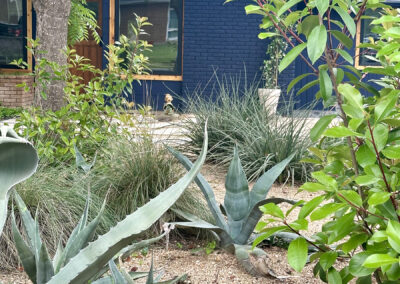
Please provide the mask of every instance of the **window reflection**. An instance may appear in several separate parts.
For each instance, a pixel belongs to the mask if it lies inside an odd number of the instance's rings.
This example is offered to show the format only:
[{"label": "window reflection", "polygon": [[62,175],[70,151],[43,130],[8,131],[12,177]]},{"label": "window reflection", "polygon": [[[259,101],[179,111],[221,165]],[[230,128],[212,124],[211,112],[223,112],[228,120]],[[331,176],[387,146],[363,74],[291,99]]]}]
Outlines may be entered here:
[{"label": "window reflection", "polygon": [[134,23],[134,13],[142,17],[147,17],[152,26],[143,27],[148,34],[141,38],[146,40],[153,45],[152,51],[146,54],[150,60],[150,67],[154,74],[172,74],[177,75],[181,74],[181,47],[182,25],[182,10],[183,0],[120,0],[119,13],[120,11],[119,26],[119,33],[127,36],[133,40],[134,36],[130,29],[130,25]]},{"label": "window reflection", "polygon": [[24,58],[24,43],[25,39],[24,30],[24,6],[26,5],[23,0],[0,0],[0,66],[4,67],[12,61],[20,58]]}]

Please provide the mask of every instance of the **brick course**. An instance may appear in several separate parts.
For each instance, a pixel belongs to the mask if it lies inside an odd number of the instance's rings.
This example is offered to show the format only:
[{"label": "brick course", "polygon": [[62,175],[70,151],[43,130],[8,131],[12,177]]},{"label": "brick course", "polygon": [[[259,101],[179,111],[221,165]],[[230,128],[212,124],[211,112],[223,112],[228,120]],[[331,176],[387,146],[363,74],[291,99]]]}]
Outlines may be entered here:
[{"label": "brick course", "polygon": [[[33,85],[33,77],[26,75],[10,75],[4,74],[0,76],[0,105],[7,107],[27,107],[33,104],[33,99],[34,97],[32,85]],[[26,92],[25,93],[24,88],[18,87],[16,85],[26,82],[29,87],[30,85],[30,91]]]}]

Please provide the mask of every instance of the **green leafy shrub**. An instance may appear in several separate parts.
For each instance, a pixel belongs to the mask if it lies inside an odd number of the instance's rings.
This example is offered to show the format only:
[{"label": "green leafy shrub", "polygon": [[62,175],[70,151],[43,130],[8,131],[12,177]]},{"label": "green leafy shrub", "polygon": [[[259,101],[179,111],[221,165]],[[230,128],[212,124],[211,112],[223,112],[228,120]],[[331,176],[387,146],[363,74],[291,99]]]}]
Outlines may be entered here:
[{"label": "green leafy shrub", "polygon": [[[279,88],[278,81],[279,70],[278,69],[280,62],[286,54],[286,50],[288,46],[287,42],[281,37],[273,37],[269,43],[266,51],[267,59],[263,60],[263,65],[261,69],[262,73],[262,80],[265,88],[270,89],[275,89]],[[274,32],[276,31],[271,29],[268,33]]]},{"label": "green leafy shrub", "polygon": [[[40,86],[42,91],[41,95],[46,98],[46,85],[53,80],[61,80],[65,82],[64,90],[66,103],[59,111],[45,111],[40,108],[33,108],[23,112],[17,121],[16,129],[34,144],[40,157],[52,162],[56,160],[67,161],[74,159],[74,144],[86,154],[93,154],[99,147],[108,138],[122,132],[128,134],[126,127],[134,124],[134,117],[123,109],[127,94],[131,92],[132,83],[136,74],[146,73],[148,60],[143,54],[151,46],[145,41],[139,40],[139,36],[144,32],[142,26],[149,24],[146,18],[137,17],[134,29],[137,38],[136,42],[131,42],[125,37],[121,37],[119,45],[109,45],[105,56],[108,61],[107,67],[103,70],[98,69],[88,63],[88,60],[76,54],[75,50],[67,49],[67,55],[70,63],[66,66],[62,66],[43,58],[36,63],[33,75],[36,79],[35,86]],[[83,84],[83,78],[70,72],[72,68],[84,73],[90,73],[95,76],[87,84]],[[36,50],[38,42],[32,40],[32,53],[41,52]],[[21,60],[15,63],[21,66],[27,66]],[[29,88],[25,84],[20,87]]]},{"label": "green leafy shrub", "polygon": [[16,117],[20,115],[20,113],[24,110],[21,108],[12,108],[4,107],[0,106],[0,120],[3,119],[7,119]]},{"label": "green leafy shrub", "polygon": [[[85,174],[78,170],[75,165],[61,164],[41,165],[35,175],[28,180],[16,186],[18,192],[27,205],[32,214],[38,209],[39,224],[43,233],[43,240],[46,244],[50,254],[54,254],[58,244],[57,236],[62,236],[63,242],[66,242],[67,238],[80,218],[82,209],[85,205],[88,187],[91,188],[91,203],[90,218],[99,211],[103,200],[107,197],[108,201],[99,226],[98,233],[104,233],[118,221],[123,219],[177,181],[183,172],[178,163],[163,146],[153,142],[148,138],[136,141],[130,140],[124,136],[111,137],[98,152],[95,165],[89,173]],[[193,188],[189,188],[176,203],[174,207],[191,212],[207,220],[211,218],[201,194]],[[11,224],[9,219],[5,231],[5,235],[0,244],[0,262],[3,268],[12,268],[16,266],[18,260],[14,244],[11,237]],[[159,232],[160,226],[155,225],[145,234],[151,236]],[[174,221],[175,217],[172,212],[163,217],[163,221]],[[20,216],[16,214],[17,222]]]},{"label": "green leafy shrub", "polygon": [[198,174],[205,159],[207,144],[207,132],[205,131],[205,142],[200,156],[189,172],[173,185],[120,222],[106,233],[93,242],[89,243],[93,231],[97,225],[99,216],[87,224],[87,208],[85,211],[65,247],[60,244],[53,260],[50,259],[46,246],[40,239],[38,220],[34,220],[24,206],[22,199],[17,199],[18,206],[22,215],[25,229],[29,242],[24,241],[13,221],[13,232],[23,266],[29,277],[36,283],[85,283],[96,278],[104,272],[103,267],[116,255],[120,253],[122,249],[133,242],[137,236],[147,229],[155,222],[172,206]]},{"label": "green leafy shrub", "polygon": [[80,41],[89,39],[91,35],[98,44],[102,40],[96,29],[100,28],[97,23],[97,17],[95,12],[89,9],[86,0],[72,0],[70,13],[68,21],[68,44],[71,46]]},{"label": "green leafy shrub", "polygon": [[[312,173],[313,181],[301,185],[300,190],[319,193],[311,201],[300,201],[285,213],[275,204],[267,204],[260,208],[268,216],[269,220],[258,225],[261,235],[255,244],[277,232],[293,232],[298,236],[288,246],[288,262],[297,271],[301,271],[307,262],[308,245],[314,246],[318,251],[310,256],[309,261],[316,261],[313,274],[328,283],[348,283],[355,278],[357,283],[398,283],[400,279],[400,223],[399,200],[400,174],[399,109],[400,47],[399,11],[376,1],[353,1],[344,3],[323,1],[309,2],[316,7],[314,15],[307,6],[302,13],[293,12],[288,9],[296,2],[289,1],[285,3],[273,2],[273,5],[250,5],[245,8],[248,13],[262,13],[266,16],[262,22],[273,25],[295,19],[298,23],[298,32],[305,35],[306,41],[297,38],[298,43],[281,62],[280,71],[285,68],[307,47],[308,58],[301,54],[302,59],[309,65],[313,73],[304,74],[293,81],[292,86],[306,76],[315,76],[315,81],[320,87],[319,95],[326,107],[337,103],[339,114],[322,117],[311,131],[311,140],[320,141],[319,146],[311,149],[320,170]],[[353,46],[357,25],[367,9],[378,9],[378,17],[372,17],[373,32],[377,35],[374,40],[359,46],[373,52],[371,58],[380,64],[376,67],[368,67],[359,72],[352,66],[353,58],[345,49]],[[324,220],[321,231],[309,238],[302,231],[307,231],[309,222]],[[367,73],[381,74],[381,89],[377,89],[371,84],[362,81]],[[289,224],[286,217],[299,204],[303,204],[296,221]],[[339,272],[335,264],[342,260],[349,260]],[[340,21],[331,20],[329,14],[334,11],[339,15]],[[336,116],[341,120],[340,125],[328,126]],[[320,58],[323,63],[318,68],[311,66]],[[334,23],[340,29],[326,30]],[[361,96],[361,89],[368,93],[370,97]],[[286,30],[280,33],[287,38],[286,33],[294,31]]]},{"label": "green leafy shrub", "polygon": [[[180,149],[193,154],[197,154],[201,146],[202,136],[201,126],[208,118],[209,130],[209,150],[208,161],[228,165],[232,159],[231,150],[234,146],[238,145],[239,155],[246,173],[250,180],[254,180],[270,168],[286,158],[292,153],[296,154],[289,166],[298,180],[305,179],[310,167],[300,162],[302,156],[307,152],[307,148],[312,144],[305,131],[307,121],[307,117],[296,117],[293,108],[292,102],[288,102],[281,110],[284,116],[276,116],[262,106],[258,98],[258,85],[243,83],[237,78],[217,78],[218,85],[213,90],[212,96],[208,97],[201,92],[195,92],[185,101],[186,111],[193,114],[195,118],[186,120],[183,126],[188,140]],[[285,171],[284,176],[289,176]]]}]

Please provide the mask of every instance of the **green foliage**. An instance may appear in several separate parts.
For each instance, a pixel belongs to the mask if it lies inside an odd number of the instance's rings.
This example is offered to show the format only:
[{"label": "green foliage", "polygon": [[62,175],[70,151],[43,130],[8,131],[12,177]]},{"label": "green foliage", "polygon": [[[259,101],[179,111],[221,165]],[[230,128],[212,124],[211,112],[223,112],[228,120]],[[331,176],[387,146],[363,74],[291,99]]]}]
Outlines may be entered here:
[{"label": "green foliage", "polygon": [[162,273],[156,277],[154,277],[153,258],[152,259],[151,266],[148,273],[136,272],[128,272],[122,267],[118,268],[114,261],[109,261],[108,265],[111,272],[111,276],[107,276],[99,279],[91,283],[94,284],[115,284],[113,283],[129,284],[134,283],[134,280],[147,276],[146,283],[150,284],[154,284],[158,283],[167,284],[181,283],[187,279],[187,273],[180,276],[177,276],[172,279],[159,282],[159,280],[162,276]]},{"label": "green foliage", "polygon": [[[77,169],[75,165],[48,165],[40,163],[37,172],[30,178],[14,187],[24,201],[28,209],[34,215],[36,212],[42,234],[42,239],[51,255],[54,255],[60,240],[65,243],[79,220],[86,202],[88,186],[89,186],[92,178],[88,175]],[[11,223],[11,218],[9,217],[6,223],[2,237],[0,241],[0,267],[3,269],[14,269],[18,264],[18,257],[12,236]],[[98,229],[98,233],[104,233],[116,223],[111,206],[107,206],[103,214]],[[92,190],[89,214],[89,219],[93,219],[101,207],[104,199],[97,194]],[[20,224],[20,216],[17,210],[16,217],[17,224]]]},{"label": "green foliage", "polygon": [[88,213],[88,200],[84,212],[78,224],[73,231],[64,249],[61,243],[52,262],[49,256],[46,246],[41,240],[39,227],[37,218],[33,219],[21,198],[16,194],[16,201],[22,218],[25,231],[28,237],[28,243],[24,240],[18,229],[13,217],[13,233],[21,261],[27,274],[34,283],[81,283],[89,281],[103,270],[103,266],[126,246],[130,244],[138,235],[148,228],[155,222],[171,207],[197,175],[205,159],[207,144],[207,134],[205,130],[205,143],[198,161],[193,166],[191,170],[176,183],[151,201],[128,216],[104,235],[100,236],[95,242],[88,243],[92,238],[103,210],[101,209],[99,215],[89,223],[87,223]]},{"label": "green foliage", "polygon": [[[274,205],[267,205],[265,213],[274,219],[259,224],[258,229],[267,236],[270,231],[289,230],[301,236],[289,245],[288,261],[293,268],[300,272],[306,263],[307,251],[306,241],[319,250],[309,258],[318,261],[313,271],[322,281],[330,283],[347,283],[357,277],[357,283],[371,282],[373,276],[377,283],[397,283],[400,278],[400,251],[399,172],[399,141],[398,128],[400,124],[398,99],[400,95],[399,84],[400,73],[399,40],[400,36],[399,11],[376,1],[333,2],[316,0],[310,1],[305,9],[297,17],[299,34],[305,35],[307,41],[298,43],[307,46],[308,58],[302,57],[318,78],[320,90],[317,96],[323,100],[325,107],[337,103],[339,111],[340,125],[329,126],[333,116],[323,117],[311,131],[313,141],[320,140],[318,146],[310,149],[314,156],[314,162],[322,170],[312,173],[313,181],[304,184],[299,190],[317,192],[318,196],[308,202],[302,201],[304,205],[300,211],[297,220],[289,224],[286,218],[292,209],[285,214]],[[357,25],[367,9],[381,8],[379,17],[372,20],[373,30],[376,34],[375,40],[360,46],[375,51],[374,59],[382,66],[366,68],[360,72],[352,67],[352,58],[343,47],[352,47]],[[252,10],[267,15],[262,23],[269,22],[275,24],[294,16],[294,12],[288,10],[290,1],[285,3],[274,2],[270,5],[260,5]],[[301,231],[307,230],[309,222],[322,219],[326,220],[321,230],[308,240]],[[383,75],[379,82],[383,88],[378,90],[368,83],[363,82],[365,73],[373,73]],[[349,259],[350,263],[339,272],[333,265],[340,259]],[[339,15],[340,21],[332,20],[329,15],[334,11]],[[326,30],[332,23],[340,29],[335,31]],[[323,62],[318,69],[311,65],[318,60]],[[361,89],[369,93],[371,97],[362,97]],[[319,15],[313,15],[311,11],[316,6]],[[339,39],[337,44],[332,41],[332,37]],[[338,61],[341,56],[345,61]]]},{"label": "green foliage", "polygon": [[[133,141],[123,137],[118,136],[110,139],[98,153],[97,165],[93,170],[89,178],[92,189],[98,195],[104,198],[108,191],[108,206],[111,208],[116,219],[121,220],[127,215],[133,212],[163,191],[177,181],[182,172],[178,162],[174,159],[162,145],[152,141],[150,137],[145,137],[137,141]],[[204,203],[198,193],[191,189],[188,189],[177,202],[175,206],[180,209],[195,213],[208,220],[210,217],[207,213]]]},{"label": "green foliage", "polygon": [[72,0],[70,13],[68,21],[68,44],[71,46],[80,41],[89,39],[91,35],[96,42],[100,44],[101,38],[97,31],[100,27],[98,26],[97,19],[95,12],[88,8],[86,0]]},{"label": "green foliage", "polygon": [[[213,232],[220,246],[228,251],[233,252],[240,248],[243,253],[248,250],[243,248],[245,248],[249,239],[255,228],[256,224],[262,215],[259,207],[264,204],[270,202],[279,203],[284,202],[295,203],[289,200],[272,198],[265,199],[270,189],[275,181],[287,166],[294,155],[293,154],[283,161],[273,167],[267,172],[262,175],[254,185],[250,192],[248,183],[239,158],[237,148],[235,148],[234,155],[227,174],[225,183],[226,191],[223,208],[223,213],[215,199],[214,193],[211,187],[200,173],[194,180],[201,190],[207,202],[210,211],[214,218],[215,225],[207,222],[190,213],[179,211],[177,213],[190,222],[177,222],[173,224],[178,226],[200,228],[209,230]],[[188,170],[192,168],[192,164],[188,158],[173,149],[169,148],[171,152],[184,166]],[[245,267],[249,272],[255,267]],[[243,260],[242,257],[246,258],[242,253],[239,260]],[[258,253],[262,254],[263,250]]]},{"label": "green foliage", "polygon": [[[306,152],[307,148],[312,145],[310,140],[305,134],[307,123],[307,117],[297,117],[293,111],[293,101],[286,102],[281,110],[282,116],[273,115],[269,110],[264,108],[258,98],[258,85],[242,82],[236,78],[224,78],[220,79],[216,78],[218,84],[213,90],[213,94],[209,97],[200,91],[190,95],[185,102],[187,112],[194,114],[196,120],[190,119],[186,120],[183,126],[187,137],[186,143],[180,148],[184,151],[194,154],[198,154],[203,137],[200,125],[208,120],[210,145],[207,160],[227,167],[232,159],[231,150],[236,144],[245,173],[250,180],[254,180],[273,166],[284,160],[292,153],[297,153],[289,165],[289,169],[297,180],[305,180],[310,169],[309,165],[299,162]],[[287,177],[290,175],[285,171],[282,177]],[[308,113],[307,109],[303,112]]]},{"label": "green foliage", "polygon": [[[49,165],[41,163],[36,174],[26,181],[16,186],[16,189],[33,215],[37,211],[40,226],[43,233],[43,239],[51,255],[55,253],[60,235],[64,244],[68,237],[79,220],[87,195],[87,188],[91,187],[91,207],[89,213],[89,218],[95,218],[94,214],[99,211],[103,200],[107,197],[107,205],[98,228],[98,233],[104,233],[115,224],[159,194],[178,180],[182,173],[178,163],[161,144],[154,143],[148,138],[133,141],[123,136],[117,136],[108,140],[98,152],[95,166],[88,174],[77,169],[75,165],[61,164],[53,164]],[[206,220],[212,218],[200,193],[193,188],[188,188],[175,204],[175,208],[191,212]],[[0,267],[8,269],[16,267],[18,263],[18,258],[12,238],[11,231],[11,223],[9,218],[3,236],[0,242]],[[160,231],[160,224],[155,224],[150,230],[146,231],[145,236],[153,236]],[[163,216],[162,222],[175,220],[175,213],[171,212]],[[20,216],[16,214],[17,224]],[[94,159],[89,160],[92,164]]]},{"label": "green foliage", "polygon": [[268,44],[266,54],[268,58],[264,60],[262,68],[261,67],[262,73],[262,79],[264,84],[264,88],[271,89],[275,89],[279,88],[278,83],[279,66],[280,62],[285,55],[286,50],[288,46],[287,42],[281,37],[275,36],[271,40]]},{"label": "green foliage", "polygon": [[21,108],[15,108],[1,107],[0,105],[0,120],[3,119],[7,119],[16,117],[20,115],[20,113],[24,110]]},{"label": "green foliage", "polygon": [[[135,74],[141,74],[146,73],[148,60],[142,53],[151,46],[145,41],[139,40],[139,35],[144,33],[142,27],[148,24],[146,18],[138,18],[135,30],[138,34],[136,41],[132,43],[122,38],[120,45],[110,45],[105,55],[108,61],[107,67],[103,70],[97,69],[89,63],[87,59],[77,55],[75,50],[66,50],[69,61],[68,66],[62,66],[43,58],[36,63],[33,75],[36,79],[35,86],[39,84],[43,88],[42,96],[46,98],[46,85],[53,80],[62,80],[67,84],[64,88],[66,103],[59,111],[44,111],[39,108],[33,108],[23,112],[17,121],[16,128],[34,144],[40,157],[52,162],[56,160],[69,161],[75,157],[74,144],[85,153],[92,155],[104,141],[120,132],[127,134],[126,127],[132,125],[134,120],[131,114],[125,112],[124,107],[127,97],[131,92]],[[85,85],[83,78],[70,72],[71,68],[83,73],[93,74],[95,76]],[[41,52],[35,50],[38,44],[37,40],[32,42],[32,52]],[[15,64],[26,66],[21,60]],[[20,87],[29,88],[25,84]]]}]

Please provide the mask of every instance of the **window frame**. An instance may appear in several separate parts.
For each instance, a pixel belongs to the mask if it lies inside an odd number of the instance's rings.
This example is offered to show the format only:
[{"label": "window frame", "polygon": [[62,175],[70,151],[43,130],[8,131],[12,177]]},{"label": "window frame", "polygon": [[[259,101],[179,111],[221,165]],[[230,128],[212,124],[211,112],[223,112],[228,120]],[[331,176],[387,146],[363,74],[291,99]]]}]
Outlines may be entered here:
[{"label": "window frame", "polygon": [[[361,20],[357,22],[356,31],[356,39],[355,48],[354,67],[357,69],[362,70],[365,68],[371,67],[376,68],[380,68],[379,66],[375,65],[360,65],[360,50],[359,46],[361,43],[361,28],[362,20],[364,19],[359,19]],[[387,0],[383,3],[391,6],[394,8],[400,8],[400,0]]]},{"label": "window frame", "polygon": [[31,47],[31,43],[26,39],[32,39],[32,19],[33,21],[32,14],[32,0],[26,0],[26,15],[24,14],[26,17],[25,22],[26,20],[26,36],[24,40],[24,52],[26,52],[26,63],[27,61],[29,67],[27,69],[23,69],[17,68],[17,67],[10,64],[6,65],[0,65],[0,73],[28,73],[32,72],[32,65],[33,61],[31,52],[26,48],[26,46]]},{"label": "window frame", "polygon": [[[171,81],[183,81],[183,66],[184,44],[184,36],[185,4],[185,0],[181,0],[182,2],[182,29],[180,49],[180,74],[175,75],[163,74],[159,74],[139,75],[133,76],[138,80],[148,80]],[[118,36],[116,32],[119,29],[117,21],[119,21],[119,0],[110,0],[110,13],[109,18],[110,16],[109,37],[109,44],[114,44]]]}]

